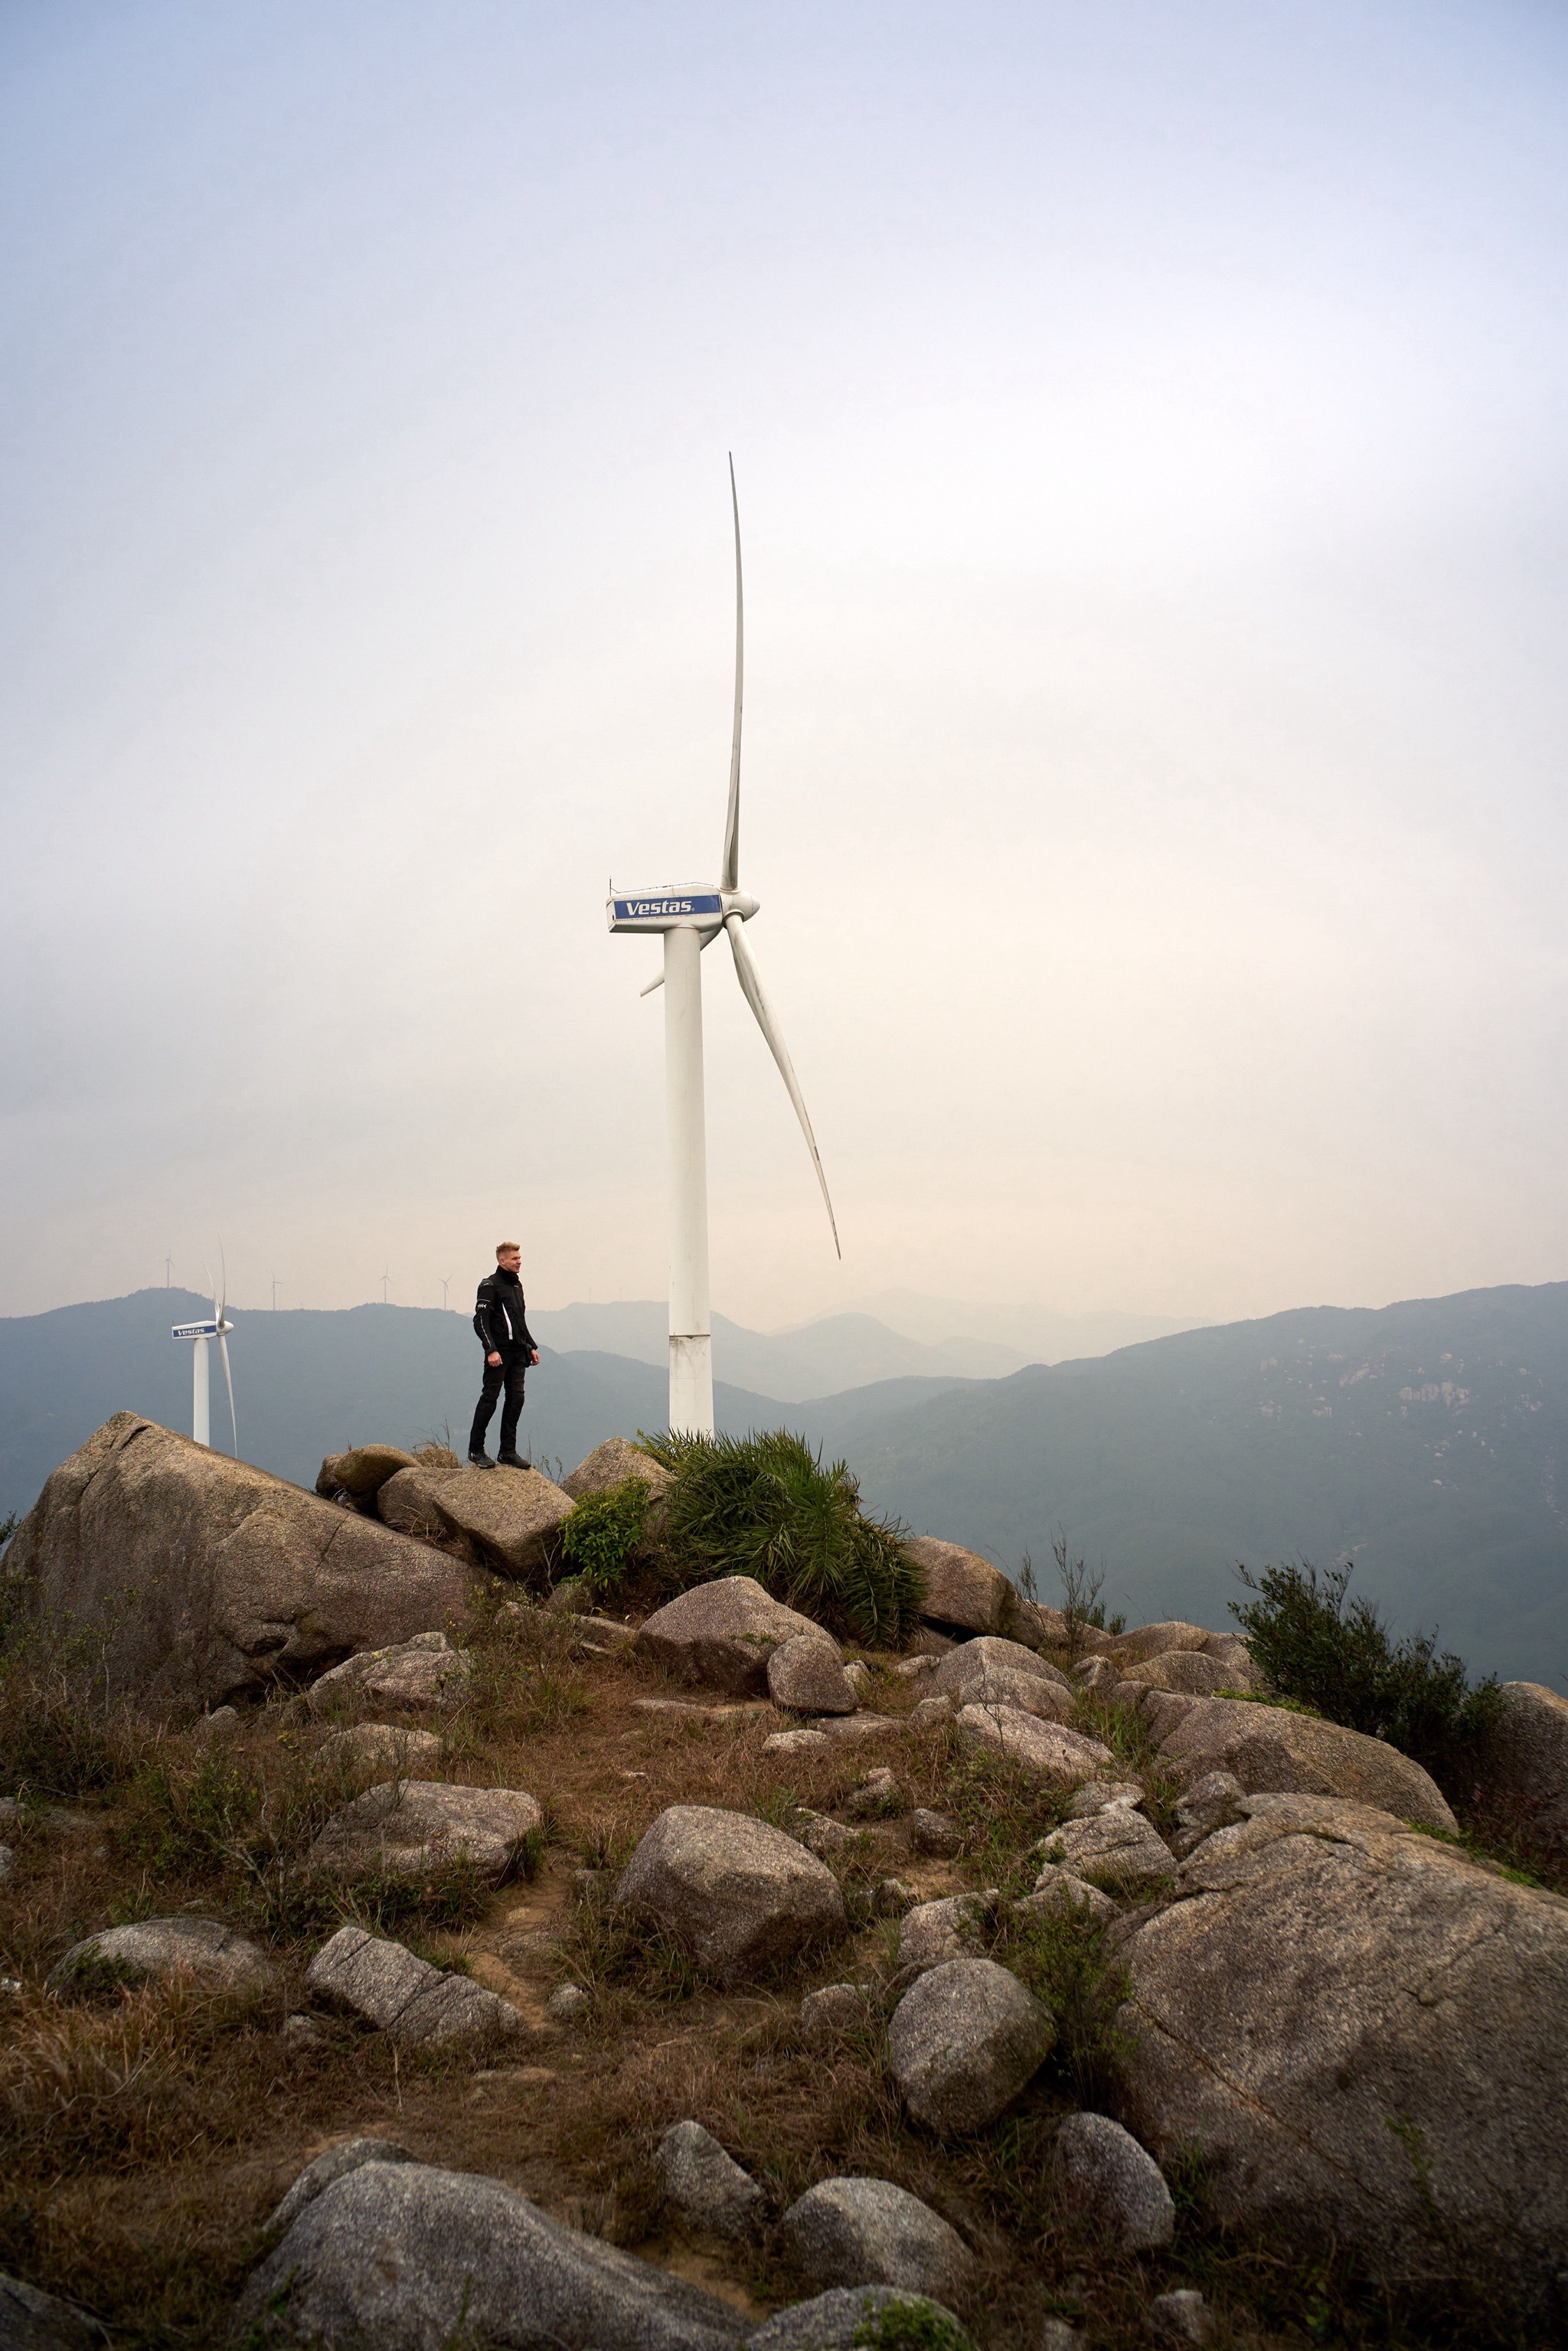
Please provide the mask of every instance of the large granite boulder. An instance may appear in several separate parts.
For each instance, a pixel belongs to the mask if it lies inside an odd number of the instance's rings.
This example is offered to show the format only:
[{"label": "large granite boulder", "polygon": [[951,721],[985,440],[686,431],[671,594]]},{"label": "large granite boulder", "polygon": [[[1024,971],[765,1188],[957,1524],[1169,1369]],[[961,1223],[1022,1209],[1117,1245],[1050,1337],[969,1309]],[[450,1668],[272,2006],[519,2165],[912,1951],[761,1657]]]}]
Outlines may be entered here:
[{"label": "large granite boulder", "polygon": [[1180,1869],[1177,1898],[1120,1943],[1131,1993],[1118,2019],[1133,2043],[1124,2064],[1122,2115],[1142,2141],[1162,2158],[1196,2145],[1205,2151],[1209,2193],[1225,2217],[1287,2241],[1337,2240],[1392,2275],[1449,2275],[1456,2262],[1479,2277],[1543,2283],[1568,2266],[1568,1901],[1515,1885],[1382,1811],[1319,1796],[1284,1793],[1244,1797],[1248,1819],[1208,1836]]},{"label": "large granite boulder", "polygon": [[1185,1701],[1167,1698],[1164,1706],[1183,1710],[1161,1740],[1159,1756],[1185,1784],[1216,1771],[1232,1772],[1248,1792],[1303,1792],[1341,1798],[1390,1813],[1400,1819],[1452,1834],[1457,1824],[1446,1801],[1425,1769],[1385,1741],[1288,1708],[1217,1698]]},{"label": "large granite boulder", "polygon": [[1019,1596],[1011,1581],[989,1562],[958,1545],[929,1537],[906,1538],[904,1548],[925,1574],[925,1588],[920,1609],[924,1620],[977,1634],[1011,1634]]},{"label": "large granite boulder", "polygon": [[1053,2043],[1056,2023],[1050,2011],[1009,1970],[984,1957],[953,1959],[923,1974],[897,2004],[887,2032],[889,2069],[913,2120],[942,2137],[967,2135],[988,2127],[1033,2076]]},{"label": "large granite boulder", "polygon": [[808,1714],[852,1716],[858,1708],[859,1696],[843,1666],[838,1646],[822,1631],[795,1635],[772,1650],[767,1663],[767,1687],[774,1704],[782,1709]]},{"label": "large granite boulder", "polygon": [[479,1468],[465,1467],[448,1471],[421,1471],[428,1482],[421,1489],[420,1507],[432,1507],[451,1532],[466,1538],[482,1560],[506,1575],[528,1575],[542,1569],[555,1557],[560,1529],[572,1507],[571,1499],[539,1470],[507,1468]]},{"label": "large granite boulder", "polygon": [[350,1653],[403,1640],[438,1625],[465,1626],[476,1584],[473,1570],[378,1524],[128,1412],[117,1414],[55,1471],[5,1554],[3,1573],[26,1613],[56,1629],[67,1652],[74,1632],[89,1636],[114,1694],[153,1705],[210,1708],[307,1678]]},{"label": "large granite boulder", "polygon": [[1070,1722],[1073,1709],[1073,1691],[1066,1677],[1030,1649],[1012,1640],[982,1635],[958,1646],[939,1660],[924,1685],[932,1694],[951,1696],[960,1707],[968,1704],[1008,1705],[1054,1721]]},{"label": "large granite boulder", "polygon": [[920,2294],[956,2296],[967,2285],[975,2267],[973,2256],[956,2230],[921,2200],[892,2182],[861,2176],[820,2180],[784,2212],[780,2226],[785,2241],[802,2273],[820,2286],[844,2288],[879,2283]]},{"label": "large granite boulder", "polygon": [[1544,1686],[1523,1682],[1503,1684],[1501,1718],[1491,1741],[1483,1783],[1488,1798],[1516,1811],[1529,1828],[1552,1844],[1568,1844],[1568,1699]]},{"label": "large granite boulder", "polygon": [[507,1789],[475,1788],[435,1782],[396,1780],[374,1786],[339,1810],[323,1826],[310,1850],[310,1864],[316,1870],[350,1876],[374,1871],[417,1874],[461,1855],[481,1874],[499,1882],[514,1865],[528,1838],[542,1827],[543,1810],[529,1793]]},{"label": "large granite boulder", "polygon": [[641,1627],[637,1644],[643,1654],[684,1684],[714,1687],[737,1698],[767,1697],[769,1656],[785,1642],[806,1634],[821,1641],[830,1638],[815,1622],[777,1601],[753,1578],[733,1575],[695,1586],[654,1612]]},{"label": "large granite boulder", "polygon": [[592,2346],[592,2351],[732,2351],[744,2324],[731,2306],[654,2266],[558,2221],[498,2180],[415,2163],[371,2161],[333,2181],[309,2201],[246,2282],[235,2314],[232,2339],[267,2350],[282,2346],[375,2346],[375,2351],[439,2351],[442,2346],[481,2341],[494,2351],[560,2351],[561,2345]]},{"label": "large granite boulder", "polygon": [[427,1542],[452,1542],[452,1530],[438,1503],[440,1487],[457,1472],[445,1467],[412,1462],[399,1468],[375,1491],[374,1505],[378,1517],[384,1523],[411,1537]]},{"label": "large granite boulder", "polygon": [[1066,1790],[1107,1774],[1116,1764],[1112,1750],[1088,1736],[1010,1705],[965,1705],[958,1717],[959,1730],[968,1742],[1001,1755],[1048,1785]]},{"label": "large granite boulder", "polygon": [[317,1493],[328,1498],[345,1491],[357,1501],[370,1500],[395,1473],[414,1464],[414,1455],[397,1447],[372,1443],[324,1458],[316,1483]]},{"label": "large granite boulder", "polygon": [[587,1496],[612,1490],[634,1478],[649,1487],[651,1516],[656,1520],[658,1505],[671,1482],[672,1472],[627,1440],[617,1436],[603,1442],[561,1480],[561,1489],[574,1502]]},{"label": "large granite boulder", "polygon": [[616,1900],[622,1907],[652,1918],[679,1938],[700,1965],[725,1982],[741,1981],[773,1963],[792,1959],[812,1938],[842,1932],[847,1920],[841,1896],[831,1872],[803,1845],[753,1816],[706,1806],[674,1806],[662,1813],[643,1836],[618,1884]]},{"label": "large granite boulder", "polygon": [[1176,1649],[1159,1654],[1140,1664],[1133,1664],[1121,1670],[1122,1686],[1180,1693],[1197,1697],[1212,1697],[1221,1692],[1249,1693],[1261,1687],[1261,1678],[1247,1659],[1228,1659],[1199,1651]]},{"label": "large granite boulder", "polygon": [[267,1993],[281,1985],[281,1973],[257,1944],[238,1930],[218,1921],[185,1915],[142,1920],[99,1931],[70,1947],[48,1975],[47,1988],[53,1992],[98,1988],[110,1982],[188,1981],[204,1991],[241,1995]]}]

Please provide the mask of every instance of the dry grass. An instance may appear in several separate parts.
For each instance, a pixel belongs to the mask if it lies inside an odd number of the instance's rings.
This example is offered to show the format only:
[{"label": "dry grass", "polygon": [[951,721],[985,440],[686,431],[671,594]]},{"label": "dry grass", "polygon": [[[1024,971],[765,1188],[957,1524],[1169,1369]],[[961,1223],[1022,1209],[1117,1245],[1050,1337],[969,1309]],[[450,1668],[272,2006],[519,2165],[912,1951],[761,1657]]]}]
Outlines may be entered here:
[{"label": "dry grass", "polygon": [[[1178,2239],[1169,2254],[1136,2262],[1082,2237],[1054,2201],[1046,2148],[1058,2116],[1086,2095],[1110,2100],[1114,1976],[1090,1930],[1001,1929],[1000,1952],[1051,2000],[1061,2021],[1057,2057],[991,2133],[949,2147],[909,2130],[885,2073],[879,2020],[826,2049],[802,2046],[795,2020],[801,1991],[842,1978],[887,1985],[896,1937],[885,1922],[865,1922],[773,1983],[726,1993],[705,1982],[675,1944],[613,1921],[574,1873],[619,1867],[659,1811],[674,1802],[713,1803],[784,1821],[798,1804],[851,1820],[845,1802],[868,1769],[891,1764],[901,1799],[836,1865],[851,1896],[894,1874],[923,1895],[1027,1882],[1023,1855],[1063,1808],[1001,1759],[970,1753],[941,1728],[788,1760],[762,1752],[773,1719],[640,1712],[636,1699],[673,1693],[643,1665],[573,1658],[570,1625],[498,1614],[479,1634],[475,1681],[449,1729],[449,1778],[528,1789],[546,1805],[550,1844],[531,1883],[312,1890],[303,1859],[320,1820],[358,1786],[320,1752],[329,1729],[288,1705],[259,1710],[220,1749],[144,1723],[99,1724],[109,1765],[67,1821],[35,1811],[8,1834],[19,1864],[0,1922],[0,1970],[25,1985],[0,2015],[0,2264],[82,2302],[120,2328],[126,2345],[189,2351],[217,2341],[267,2213],[303,2162],[328,2142],[367,2130],[399,2138],[423,2158],[499,2177],[556,2213],[679,2266],[756,2311],[807,2290],[769,2231],[751,2256],[687,2241],[661,2205],[651,2156],[672,2119],[701,2120],[764,2183],[773,2220],[814,2179],[853,2171],[895,2179],[948,2216],[977,2252],[979,2276],[962,2313],[983,2346],[1032,2351],[1047,2312],[1082,2321],[1096,2346],[1147,2348],[1141,2313],[1155,2291],[1199,2283],[1222,2314],[1218,2344],[1338,2342],[1375,2350],[1510,2339],[1464,2317],[1393,2312],[1343,2265],[1230,2239],[1207,2220],[1197,2177],[1178,2178]],[[363,1917],[513,1998],[536,2028],[514,2062],[400,2060],[382,2037],[340,2020],[317,2047],[298,2047],[278,2031],[321,1936],[356,1902]],[[283,1992],[261,2004],[215,2001],[176,1988],[57,2003],[40,1985],[66,1947],[96,1928],[186,1906],[249,1928],[283,1969]],[[936,1863],[910,1850],[904,1814],[917,1803],[948,1811],[965,1831],[957,1859]],[[568,1976],[593,1992],[589,2017],[570,2031],[548,2023],[543,2002]],[[1084,1721],[1146,1777],[1138,1729],[1084,1706]],[[875,1662],[878,1710],[902,1716],[917,1694]]]}]

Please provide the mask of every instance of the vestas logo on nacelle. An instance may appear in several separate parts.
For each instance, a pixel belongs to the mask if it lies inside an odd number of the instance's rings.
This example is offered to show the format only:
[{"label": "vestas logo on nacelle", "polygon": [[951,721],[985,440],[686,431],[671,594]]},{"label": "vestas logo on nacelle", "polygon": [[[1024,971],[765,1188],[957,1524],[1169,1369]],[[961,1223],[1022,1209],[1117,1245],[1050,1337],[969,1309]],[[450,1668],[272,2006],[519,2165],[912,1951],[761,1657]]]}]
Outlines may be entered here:
[{"label": "vestas logo on nacelle", "polygon": [[722,916],[721,899],[717,893],[694,893],[686,895],[651,896],[644,898],[614,898],[612,903],[613,922],[627,922],[679,918],[685,916]]}]

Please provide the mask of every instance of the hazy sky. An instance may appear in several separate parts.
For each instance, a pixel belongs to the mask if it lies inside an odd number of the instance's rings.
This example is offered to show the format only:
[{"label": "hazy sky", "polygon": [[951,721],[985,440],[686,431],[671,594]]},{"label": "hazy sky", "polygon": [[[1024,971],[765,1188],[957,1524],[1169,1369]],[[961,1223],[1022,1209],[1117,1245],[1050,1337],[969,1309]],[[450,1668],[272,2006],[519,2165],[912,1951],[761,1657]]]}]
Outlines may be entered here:
[{"label": "hazy sky", "polygon": [[225,1247],[237,1301],[325,1305],[465,1292],[502,1232],[518,1234],[538,1301],[664,1294],[663,1012],[637,998],[658,948],[605,935],[605,883],[712,880],[723,827],[732,655],[727,448],[740,476],[749,629],[742,879],[764,906],[749,933],[813,1112],[845,1246],[840,1269],[792,1113],[719,946],[705,962],[715,1304],[746,1322],[793,1322],[883,1286],[1219,1317],[1568,1275],[1564,603],[1568,603],[1568,16],[1511,0],[1131,0],[664,6],[15,0],[0,13],[5,507],[0,522],[4,1312],[186,1278]]}]

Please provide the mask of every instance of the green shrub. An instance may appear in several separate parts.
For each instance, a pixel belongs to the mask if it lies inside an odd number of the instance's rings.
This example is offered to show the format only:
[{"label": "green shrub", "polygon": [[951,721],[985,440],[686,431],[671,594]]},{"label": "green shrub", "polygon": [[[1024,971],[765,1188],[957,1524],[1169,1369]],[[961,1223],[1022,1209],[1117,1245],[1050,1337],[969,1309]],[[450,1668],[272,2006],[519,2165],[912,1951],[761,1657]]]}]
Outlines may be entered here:
[{"label": "green shrub", "polygon": [[1057,2022],[1057,2036],[1045,2070],[1085,2105],[1102,2105],[1113,2095],[1119,2066],[1133,2046],[1117,2022],[1117,2011],[1129,1992],[1125,1969],[1106,1949],[1104,1933],[1084,1907],[1005,1917],[993,1952],[1050,2009]]},{"label": "green shrub", "polygon": [[857,2351],[973,2351],[972,2340],[956,2321],[928,2301],[893,2297],[878,2307],[867,2297],[863,2314],[851,2339]]},{"label": "green shrub", "polygon": [[752,1576],[775,1596],[851,1639],[878,1647],[901,1647],[915,1631],[924,1593],[924,1575],[904,1548],[897,1527],[867,1517],[861,1509],[858,1484],[841,1460],[824,1469],[820,1455],[798,1436],[777,1430],[740,1437],[663,1435],[643,1441],[652,1456],[673,1472],[658,1535],[664,1579],[675,1590],[733,1573]]},{"label": "green shrub", "polygon": [[605,1599],[618,1590],[643,1541],[650,1488],[646,1480],[633,1477],[605,1491],[586,1495],[578,1501],[561,1528],[561,1544],[565,1558],[594,1600]]},{"label": "green shrub", "polygon": [[1237,1569],[1242,1582],[1259,1598],[1229,1606],[1248,1636],[1255,1663],[1277,1694],[1306,1704],[1332,1721],[1385,1740],[1418,1761],[1444,1785],[1472,1781],[1501,1710],[1500,1689],[1495,1675],[1471,1686],[1462,1659],[1437,1649],[1435,1637],[1419,1634],[1394,1643],[1375,1604],[1363,1596],[1348,1597],[1353,1570],[1348,1564],[1322,1573],[1304,1562],[1264,1570],[1256,1579],[1244,1565]]}]

